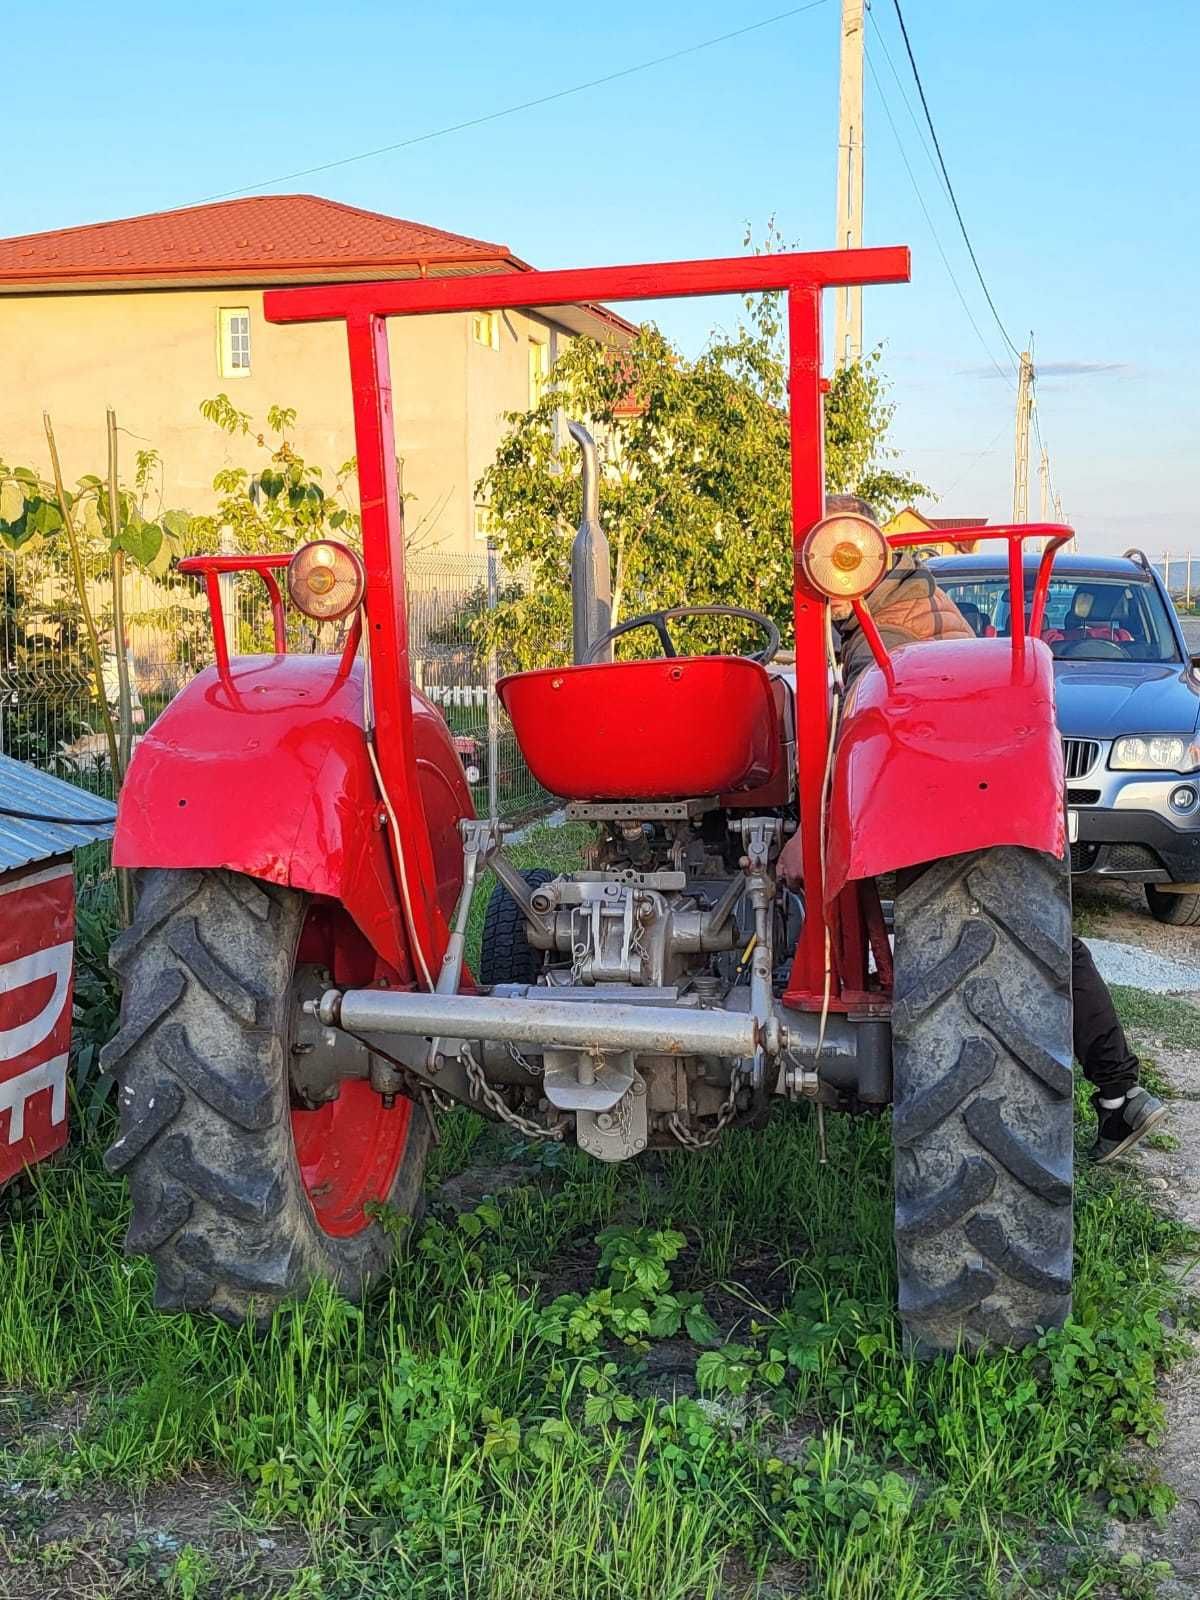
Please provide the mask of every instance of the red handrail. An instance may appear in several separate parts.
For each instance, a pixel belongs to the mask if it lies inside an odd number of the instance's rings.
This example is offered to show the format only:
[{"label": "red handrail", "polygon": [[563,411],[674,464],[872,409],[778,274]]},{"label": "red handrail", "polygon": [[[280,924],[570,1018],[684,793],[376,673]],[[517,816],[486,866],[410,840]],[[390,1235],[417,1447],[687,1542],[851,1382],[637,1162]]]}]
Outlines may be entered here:
[{"label": "red handrail", "polygon": [[[886,536],[889,546],[894,549],[926,547],[932,543],[973,544],[985,540],[1005,539],[1008,544],[1008,566],[1010,597],[1010,627],[1013,644],[1014,667],[1019,667],[1024,661],[1026,637],[1040,635],[1055,554],[1074,537],[1074,530],[1067,525],[1050,523],[1021,523],[942,529]],[[1030,538],[1047,540],[1037,572],[1030,611],[1026,619],[1023,559],[1023,542]],[[1020,629],[1015,626],[1019,603]]]},{"label": "red handrail", "polygon": [[[262,577],[267,588],[271,606],[275,654],[287,653],[286,624],[282,594],[274,571],[288,567],[293,557],[292,553],[255,555],[251,554],[205,555],[184,558],[178,565],[181,572],[203,576],[212,619],[216,665],[222,678],[228,678],[230,664],[219,582],[220,575],[245,571],[256,572]],[[344,645],[336,677],[340,679],[348,673],[357,653],[362,634],[362,607],[356,611]]]},{"label": "red handrail", "polygon": [[273,570],[288,567],[292,558],[291,554],[244,555],[231,554],[186,557],[178,564],[181,572],[203,575],[212,618],[216,664],[222,677],[227,676],[229,668],[228,642],[225,635],[223,609],[218,579],[220,575],[242,571],[258,572],[267,587],[271,607],[275,654],[286,654],[286,629],[282,595]]}]

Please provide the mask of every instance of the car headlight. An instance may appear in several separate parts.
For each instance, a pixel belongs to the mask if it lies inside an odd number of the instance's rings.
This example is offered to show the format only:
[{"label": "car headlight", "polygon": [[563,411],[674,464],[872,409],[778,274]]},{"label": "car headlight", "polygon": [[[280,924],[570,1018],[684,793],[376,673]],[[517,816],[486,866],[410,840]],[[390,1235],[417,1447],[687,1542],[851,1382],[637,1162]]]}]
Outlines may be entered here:
[{"label": "car headlight", "polygon": [[1109,762],[1110,767],[1117,770],[1192,772],[1200,769],[1200,745],[1194,739],[1173,735],[1145,735],[1141,736],[1125,736],[1114,741]]}]

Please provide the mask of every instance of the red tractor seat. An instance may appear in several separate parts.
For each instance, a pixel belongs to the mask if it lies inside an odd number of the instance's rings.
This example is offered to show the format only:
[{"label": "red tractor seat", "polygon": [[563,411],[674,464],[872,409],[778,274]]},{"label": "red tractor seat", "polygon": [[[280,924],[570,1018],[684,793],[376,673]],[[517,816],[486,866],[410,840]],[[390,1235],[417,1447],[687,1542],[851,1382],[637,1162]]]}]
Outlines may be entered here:
[{"label": "red tractor seat", "polygon": [[496,686],[530,770],[544,789],[569,800],[670,800],[759,789],[776,777],[784,760],[779,713],[767,671],[757,662],[734,656],[679,657],[543,669],[504,677]]}]

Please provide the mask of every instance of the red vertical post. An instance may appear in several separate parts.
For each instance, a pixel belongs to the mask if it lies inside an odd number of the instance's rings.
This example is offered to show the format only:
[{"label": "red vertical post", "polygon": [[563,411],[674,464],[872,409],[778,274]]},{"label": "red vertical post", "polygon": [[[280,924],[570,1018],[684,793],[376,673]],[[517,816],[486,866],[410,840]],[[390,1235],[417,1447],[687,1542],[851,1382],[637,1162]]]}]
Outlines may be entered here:
[{"label": "red vertical post", "polygon": [[809,586],[801,565],[801,550],[808,531],[824,515],[824,467],[820,292],[815,286],[792,286],[788,293],[789,375],[796,671],[797,777],[805,888],[806,916],[797,945],[785,1002],[810,1005],[823,994],[826,954],[826,926],[831,931],[831,952],[837,949],[836,906],[825,906],[824,865],[821,844],[821,811],[830,727],[830,710],[825,635],[827,601]]},{"label": "red vertical post", "polygon": [[219,676],[224,680],[228,680],[230,664],[228,642],[225,631],[223,605],[218,576],[215,571],[206,571],[204,577],[213,631],[215,660]]},{"label": "red vertical post", "polygon": [[1010,600],[1010,631],[1012,642],[1014,676],[1018,676],[1023,671],[1025,655],[1026,618],[1023,572],[1023,544],[1020,534],[1009,534],[1008,539],[1008,557]]},{"label": "red vertical post", "polygon": [[408,645],[403,510],[397,487],[393,408],[386,320],[378,315],[360,314],[347,318],[347,328],[364,556],[367,579],[365,607],[377,760],[400,835],[390,841],[412,936],[423,954],[427,971],[436,973],[448,932],[436,897],[436,877],[427,821],[422,802],[415,755]]}]

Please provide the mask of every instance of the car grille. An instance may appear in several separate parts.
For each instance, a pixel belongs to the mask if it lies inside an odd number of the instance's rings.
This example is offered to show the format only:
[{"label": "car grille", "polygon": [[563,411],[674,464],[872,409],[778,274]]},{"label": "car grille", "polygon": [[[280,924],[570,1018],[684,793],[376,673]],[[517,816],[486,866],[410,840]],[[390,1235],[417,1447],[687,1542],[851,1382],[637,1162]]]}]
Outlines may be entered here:
[{"label": "car grille", "polygon": [[1063,750],[1067,780],[1079,779],[1087,775],[1095,764],[1100,754],[1100,744],[1093,740],[1068,738],[1063,740]]},{"label": "car grille", "polygon": [[1082,841],[1071,844],[1071,871],[1077,873],[1091,870],[1096,860],[1100,848],[1099,844],[1089,841]]},{"label": "car grille", "polygon": [[1138,871],[1159,869],[1162,865],[1157,856],[1148,848],[1142,845],[1126,843],[1117,843],[1109,847],[1107,866],[1114,871]]},{"label": "car grille", "polygon": [[1067,802],[1069,806],[1075,806],[1079,807],[1096,805],[1100,800],[1102,792],[1098,789],[1069,788],[1067,792]]}]

